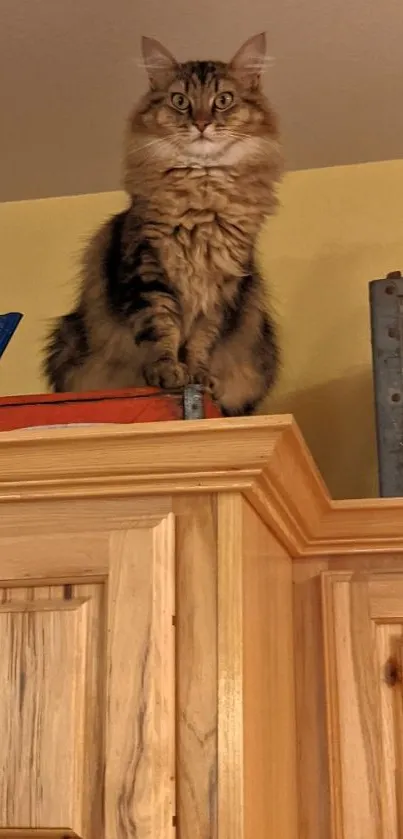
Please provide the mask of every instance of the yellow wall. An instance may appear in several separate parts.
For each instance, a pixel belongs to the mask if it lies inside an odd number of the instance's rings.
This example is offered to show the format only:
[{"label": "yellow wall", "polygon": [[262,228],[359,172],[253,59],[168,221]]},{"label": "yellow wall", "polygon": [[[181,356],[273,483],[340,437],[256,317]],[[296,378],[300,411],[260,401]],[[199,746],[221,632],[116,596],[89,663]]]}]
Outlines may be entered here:
[{"label": "yellow wall", "polygon": [[[402,203],[403,161],[391,162],[290,173],[281,191],[282,208],[276,220],[270,220],[260,239],[260,259],[272,291],[272,297],[280,320],[284,353],[283,375],[275,393],[266,403],[267,412],[293,411],[331,491],[337,497],[376,494],[368,294],[368,281],[403,266],[403,207]],[[21,310],[26,316],[0,362],[0,394],[27,393],[42,390],[39,359],[41,342],[50,318],[66,310],[73,297],[77,258],[86,236],[105,216],[121,207],[125,199],[118,193],[0,204],[0,311]]]}]

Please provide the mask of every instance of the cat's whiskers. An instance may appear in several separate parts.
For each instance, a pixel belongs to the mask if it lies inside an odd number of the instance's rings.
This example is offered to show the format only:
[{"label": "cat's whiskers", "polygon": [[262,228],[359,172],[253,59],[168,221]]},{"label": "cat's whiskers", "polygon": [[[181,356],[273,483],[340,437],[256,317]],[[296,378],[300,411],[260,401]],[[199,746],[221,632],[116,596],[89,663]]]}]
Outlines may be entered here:
[{"label": "cat's whiskers", "polygon": [[180,132],[176,132],[176,133],[167,137],[161,137],[155,138],[146,143],[142,145],[136,146],[136,151],[142,151],[159,145],[163,145],[174,140],[179,136],[180,136]]},{"label": "cat's whiskers", "polygon": [[260,137],[253,134],[244,133],[239,131],[233,131],[231,129],[225,132],[225,137],[228,138],[229,142],[234,144],[238,142],[239,143],[248,144],[250,151],[255,150],[255,153],[259,148],[262,149],[265,143],[265,138]]},{"label": "cat's whiskers", "polygon": [[244,140],[242,139],[248,140],[250,139],[252,135],[237,131],[233,131],[232,129],[228,129],[223,132],[224,136],[229,138],[237,140]]}]

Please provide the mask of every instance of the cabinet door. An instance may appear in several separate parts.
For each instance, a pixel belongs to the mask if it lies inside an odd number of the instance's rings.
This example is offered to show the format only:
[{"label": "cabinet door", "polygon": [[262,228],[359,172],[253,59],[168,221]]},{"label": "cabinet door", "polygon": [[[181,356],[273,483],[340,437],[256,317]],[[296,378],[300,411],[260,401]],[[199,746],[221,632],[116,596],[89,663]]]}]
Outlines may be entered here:
[{"label": "cabinet door", "polygon": [[403,630],[403,574],[373,573],[369,575],[330,572],[323,575],[323,599],[328,715],[328,745],[329,749],[332,805],[332,839],[400,839],[403,835],[403,698],[401,681]]},{"label": "cabinet door", "polygon": [[141,502],[117,499],[105,501],[61,501],[21,505],[19,526],[15,527],[15,515],[3,506],[0,530],[0,836],[60,837],[73,836],[85,839],[167,839],[173,834],[174,804],[174,562],[173,525],[172,515],[149,514]]}]

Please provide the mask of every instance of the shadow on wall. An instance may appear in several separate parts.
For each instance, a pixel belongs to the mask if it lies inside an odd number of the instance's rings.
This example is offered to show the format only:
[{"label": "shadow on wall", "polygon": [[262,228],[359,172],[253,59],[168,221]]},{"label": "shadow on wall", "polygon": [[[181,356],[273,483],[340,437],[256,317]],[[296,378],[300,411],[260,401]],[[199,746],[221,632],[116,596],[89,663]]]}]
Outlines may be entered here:
[{"label": "shadow on wall", "polygon": [[310,244],[312,253],[301,250],[300,259],[285,256],[283,238],[280,244],[273,239],[270,253],[270,241],[263,241],[261,261],[280,328],[283,367],[277,387],[264,404],[264,413],[290,413],[294,415],[333,498],[377,497],[378,487],[368,283],[400,264],[403,256],[403,239],[399,249],[386,241],[373,246],[362,240],[353,243],[328,239]]},{"label": "shadow on wall", "polygon": [[292,413],[296,420],[333,498],[348,498],[373,497],[378,495],[376,440],[375,431],[372,377],[370,370],[364,369],[346,378],[335,380],[300,391],[278,397],[274,396],[267,401],[265,412],[276,413]]},{"label": "shadow on wall", "polygon": [[390,161],[385,163],[296,172],[287,176],[280,193],[281,211],[264,226],[259,240],[257,257],[278,317],[283,359],[283,368],[277,388],[265,404],[266,412],[291,411],[295,415],[332,495],[336,497],[375,496],[377,492],[370,325],[368,291],[369,282],[403,266],[403,207],[401,199],[403,161]]}]

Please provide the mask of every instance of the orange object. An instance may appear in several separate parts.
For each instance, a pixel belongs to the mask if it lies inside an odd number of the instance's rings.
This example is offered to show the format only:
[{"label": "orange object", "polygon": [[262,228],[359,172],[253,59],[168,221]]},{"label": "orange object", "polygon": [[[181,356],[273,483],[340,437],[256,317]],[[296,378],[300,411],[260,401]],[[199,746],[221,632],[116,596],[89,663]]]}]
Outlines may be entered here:
[{"label": "orange object", "polygon": [[211,399],[196,389],[190,388],[180,392],[168,392],[153,388],[139,388],[116,391],[104,391],[84,393],[43,394],[0,398],[0,431],[36,427],[78,424],[154,422],[198,418],[213,418],[220,417],[221,413]]}]

